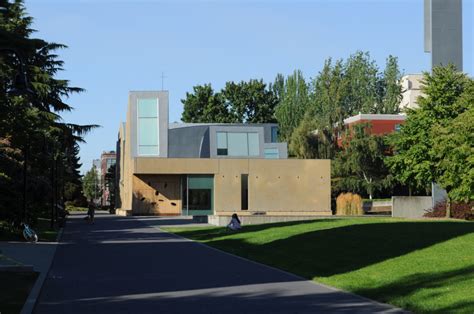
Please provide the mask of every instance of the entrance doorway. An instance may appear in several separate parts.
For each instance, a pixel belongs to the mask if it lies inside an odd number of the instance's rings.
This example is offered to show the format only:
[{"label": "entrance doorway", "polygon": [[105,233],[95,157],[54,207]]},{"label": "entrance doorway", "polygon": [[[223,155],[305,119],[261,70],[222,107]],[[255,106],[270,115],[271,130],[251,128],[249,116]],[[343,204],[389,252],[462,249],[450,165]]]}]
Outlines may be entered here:
[{"label": "entrance doorway", "polygon": [[182,179],[182,192],[183,206],[182,215],[213,215],[214,189],[214,175],[185,175]]}]

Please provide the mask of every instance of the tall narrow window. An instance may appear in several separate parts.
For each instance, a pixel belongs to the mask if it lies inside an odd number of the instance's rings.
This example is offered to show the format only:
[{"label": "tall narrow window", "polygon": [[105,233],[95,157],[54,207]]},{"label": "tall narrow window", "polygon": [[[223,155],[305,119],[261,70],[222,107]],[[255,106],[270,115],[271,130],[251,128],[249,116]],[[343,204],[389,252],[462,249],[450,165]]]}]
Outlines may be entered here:
[{"label": "tall narrow window", "polygon": [[248,210],[248,174],[242,174],[241,177],[241,209],[244,210]]},{"label": "tall narrow window", "polygon": [[138,129],[138,155],[159,155],[159,139],[158,112],[158,99],[154,98],[150,99],[138,99],[137,105]]},{"label": "tall narrow window", "polygon": [[217,132],[217,155],[222,156],[227,156],[228,154],[227,132]]},{"label": "tall narrow window", "polygon": [[272,143],[276,143],[278,140],[278,127],[272,126],[271,129],[271,141]]},{"label": "tall narrow window", "polygon": [[260,155],[259,148],[259,134],[257,133],[247,133],[248,139],[248,155],[251,156],[258,156]]}]

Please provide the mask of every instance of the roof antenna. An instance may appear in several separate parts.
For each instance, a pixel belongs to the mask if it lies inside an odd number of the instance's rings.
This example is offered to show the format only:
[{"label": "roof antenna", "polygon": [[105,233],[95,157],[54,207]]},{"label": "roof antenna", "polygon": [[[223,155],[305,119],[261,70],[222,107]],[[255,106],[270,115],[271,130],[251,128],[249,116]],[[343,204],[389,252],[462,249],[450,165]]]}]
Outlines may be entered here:
[{"label": "roof antenna", "polygon": [[164,79],[168,77],[164,75],[164,72],[162,72],[161,79],[162,79],[161,90],[162,92],[164,89]]}]

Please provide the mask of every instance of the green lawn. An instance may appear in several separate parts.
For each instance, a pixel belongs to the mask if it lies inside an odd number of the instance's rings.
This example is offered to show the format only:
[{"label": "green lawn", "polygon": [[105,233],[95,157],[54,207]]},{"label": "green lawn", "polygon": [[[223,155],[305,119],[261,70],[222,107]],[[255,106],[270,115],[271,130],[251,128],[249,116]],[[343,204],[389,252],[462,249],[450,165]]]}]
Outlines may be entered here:
[{"label": "green lawn", "polygon": [[169,231],[207,244],[211,246],[297,274],[304,277],[420,313],[474,313],[474,222],[452,221],[407,220],[387,218],[359,218],[357,219],[322,219],[314,221],[282,223],[266,225],[246,226],[240,232],[230,233],[219,227],[193,228],[165,228]]},{"label": "green lawn", "polygon": [[4,314],[11,313],[20,313],[21,310],[38,276],[38,273],[34,272],[0,272],[0,313]]},{"label": "green lawn", "polygon": [[[50,220],[43,218],[38,218],[37,222],[35,226],[30,226],[38,235],[39,241],[44,242],[49,242],[56,241],[57,233],[58,235],[58,230],[50,228]],[[10,232],[7,228],[2,225],[7,223],[0,220],[0,241],[25,241],[22,234],[22,231],[20,230],[17,232]]]}]

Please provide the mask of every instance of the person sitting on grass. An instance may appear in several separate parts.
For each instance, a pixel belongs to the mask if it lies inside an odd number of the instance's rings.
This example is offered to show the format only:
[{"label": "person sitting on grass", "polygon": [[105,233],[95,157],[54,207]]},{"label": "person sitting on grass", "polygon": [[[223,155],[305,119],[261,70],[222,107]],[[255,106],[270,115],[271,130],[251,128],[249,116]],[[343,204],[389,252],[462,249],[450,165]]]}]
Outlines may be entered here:
[{"label": "person sitting on grass", "polygon": [[235,212],[232,216],[231,220],[227,226],[227,228],[233,231],[236,231],[241,229],[241,222],[238,217],[236,213]]}]

